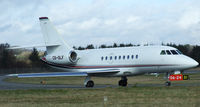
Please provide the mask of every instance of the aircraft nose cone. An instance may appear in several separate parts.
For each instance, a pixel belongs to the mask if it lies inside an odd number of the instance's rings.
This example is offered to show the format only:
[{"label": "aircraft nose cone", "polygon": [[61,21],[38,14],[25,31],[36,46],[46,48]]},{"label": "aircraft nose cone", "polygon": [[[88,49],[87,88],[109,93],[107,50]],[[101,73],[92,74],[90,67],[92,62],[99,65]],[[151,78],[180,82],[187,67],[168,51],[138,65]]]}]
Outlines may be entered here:
[{"label": "aircraft nose cone", "polygon": [[200,64],[196,61],[193,62],[194,67],[198,66]]},{"label": "aircraft nose cone", "polygon": [[189,69],[189,68],[193,68],[199,65],[199,63],[193,59],[187,56],[185,56],[185,59],[184,57],[182,61],[184,68]]},{"label": "aircraft nose cone", "polygon": [[193,59],[191,59],[190,63],[191,67],[195,67],[199,65],[199,63]]}]

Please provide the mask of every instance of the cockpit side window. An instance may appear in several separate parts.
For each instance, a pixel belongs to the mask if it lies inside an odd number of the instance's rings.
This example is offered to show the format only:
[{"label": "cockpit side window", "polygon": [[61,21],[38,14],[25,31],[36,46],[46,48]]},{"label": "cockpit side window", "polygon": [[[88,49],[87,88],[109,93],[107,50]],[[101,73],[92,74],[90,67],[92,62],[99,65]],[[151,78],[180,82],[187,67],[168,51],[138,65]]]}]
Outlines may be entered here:
[{"label": "cockpit side window", "polygon": [[168,50],[166,50],[167,55],[171,55],[171,52]]},{"label": "cockpit side window", "polygon": [[162,50],[160,54],[161,55],[165,55],[166,54],[165,50]]},{"label": "cockpit side window", "polygon": [[177,53],[182,54],[182,52],[178,50],[176,50]]},{"label": "cockpit side window", "polygon": [[174,50],[170,50],[173,55],[178,55],[178,53]]}]

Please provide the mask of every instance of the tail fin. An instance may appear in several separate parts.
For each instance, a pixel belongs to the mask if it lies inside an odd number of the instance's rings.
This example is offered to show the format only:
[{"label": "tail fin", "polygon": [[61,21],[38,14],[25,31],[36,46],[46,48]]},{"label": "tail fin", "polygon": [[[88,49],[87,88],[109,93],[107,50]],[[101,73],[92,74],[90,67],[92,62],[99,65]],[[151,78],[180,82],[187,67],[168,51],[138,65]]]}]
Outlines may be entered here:
[{"label": "tail fin", "polygon": [[47,49],[47,53],[49,54],[56,51],[62,51],[73,50],[63,39],[58,33],[48,18],[49,17],[41,17],[39,18],[42,32],[44,37],[45,43]]}]

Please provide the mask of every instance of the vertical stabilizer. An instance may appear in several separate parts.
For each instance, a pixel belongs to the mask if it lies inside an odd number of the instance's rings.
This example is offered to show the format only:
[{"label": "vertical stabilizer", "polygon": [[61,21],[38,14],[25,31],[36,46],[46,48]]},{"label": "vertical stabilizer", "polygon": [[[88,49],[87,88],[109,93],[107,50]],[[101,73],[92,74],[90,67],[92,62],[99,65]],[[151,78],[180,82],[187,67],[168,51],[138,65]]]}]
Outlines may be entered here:
[{"label": "vertical stabilizer", "polygon": [[47,49],[47,53],[51,53],[55,51],[59,51],[74,50],[67,44],[66,43],[61,36],[61,35],[58,34],[58,33],[48,18],[49,17],[41,17],[39,18],[42,32],[44,37],[45,43]]}]

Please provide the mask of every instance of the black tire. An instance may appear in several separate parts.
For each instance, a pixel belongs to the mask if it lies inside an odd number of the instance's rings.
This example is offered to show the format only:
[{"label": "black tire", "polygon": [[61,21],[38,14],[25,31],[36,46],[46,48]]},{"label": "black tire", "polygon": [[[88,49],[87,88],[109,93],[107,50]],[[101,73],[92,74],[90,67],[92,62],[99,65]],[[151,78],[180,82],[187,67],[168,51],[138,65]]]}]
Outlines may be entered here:
[{"label": "black tire", "polygon": [[121,79],[118,83],[119,86],[122,86],[123,85],[123,81]]},{"label": "black tire", "polygon": [[127,81],[125,80],[120,80],[119,82],[119,86],[123,86],[123,87],[127,86]]},{"label": "black tire", "polygon": [[123,81],[123,82],[122,86],[125,87],[127,86],[127,81]]},{"label": "black tire", "polygon": [[93,87],[94,86],[94,82],[91,80],[87,82],[86,87]]},{"label": "black tire", "polygon": [[165,86],[171,86],[171,82],[168,82],[168,80],[165,84]]}]

